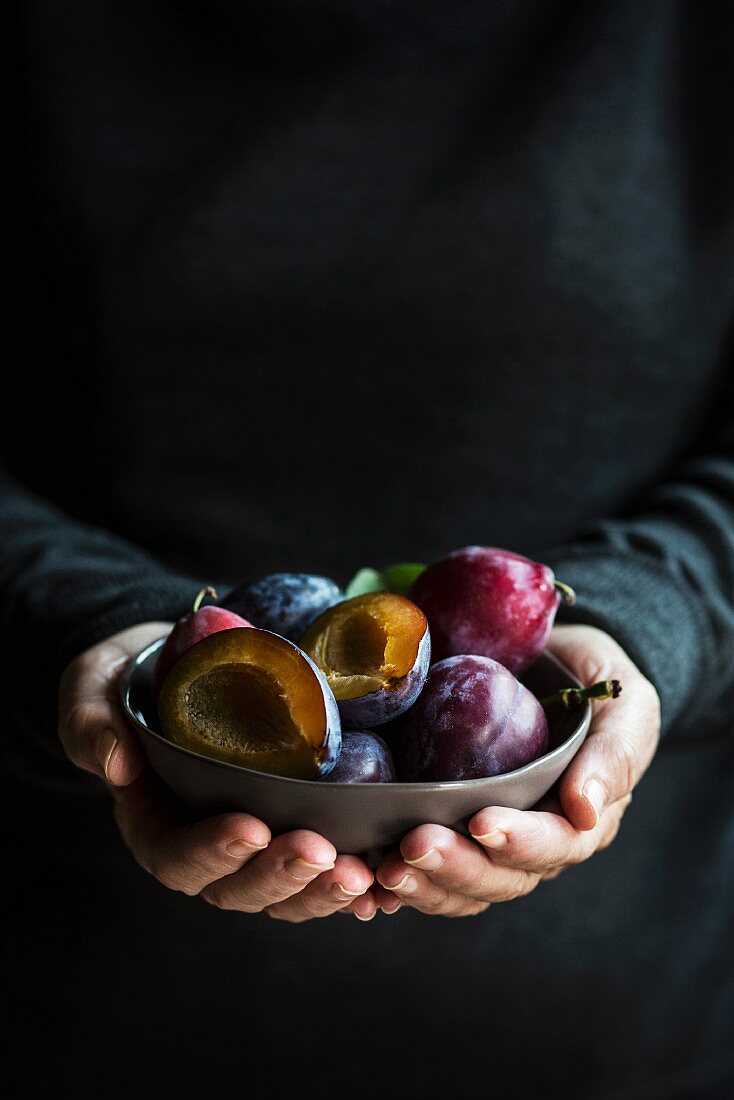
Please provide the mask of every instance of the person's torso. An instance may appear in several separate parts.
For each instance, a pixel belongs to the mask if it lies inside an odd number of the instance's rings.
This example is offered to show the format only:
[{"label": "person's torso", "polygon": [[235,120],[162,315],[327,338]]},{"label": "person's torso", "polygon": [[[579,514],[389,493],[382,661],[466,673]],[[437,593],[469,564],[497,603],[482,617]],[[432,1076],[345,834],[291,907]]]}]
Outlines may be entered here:
[{"label": "person's torso", "polygon": [[[716,398],[720,350],[734,287],[727,267],[715,146],[690,140],[695,105],[685,100],[696,70],[700,27],[681,28],[677,5],[501,4],[386,5],[348,0],[328,6],[296,3],[140,5],[30,20],[32,169],[39,194],[53,294],[61,316],[63,356],[50,397],[46,442],[60,458],[50,469],[21,425],[11,430],[10,465],[73,511],[124,533],[175,563],[232,578],[281,567],[344,573],[366,562],[432,558],[459,543],[486,542],[528,550],[559,542],[587,518],[617,513],[693,444]],[[698,112],[718,107],[698,88]]]}]

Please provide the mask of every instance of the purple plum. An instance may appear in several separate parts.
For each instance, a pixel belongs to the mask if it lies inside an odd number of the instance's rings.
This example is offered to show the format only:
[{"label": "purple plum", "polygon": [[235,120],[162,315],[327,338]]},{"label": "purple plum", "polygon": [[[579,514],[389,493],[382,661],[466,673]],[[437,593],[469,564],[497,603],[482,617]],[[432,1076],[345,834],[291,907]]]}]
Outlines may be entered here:
[{"label": "purple plum", "polygon": [[337,700],[343,729],[370,729],[393,720],[412,706],[422,690],[430,663],[431,643],[426,619],[420,609],[403,596],[387,592],[365,594],[343,602],[324,612],[308,629],[299,644],[323,672]]},{"label": "purple plum", "polygon": [[499,661],[517,675],[529,666],[546,645],[562,595],[570,604],[575,598],[573,590],[555,579],[550,568],[509,551],[492,547],[470,546],[456,551],[427,568],[414,583],[409,595],[426,614],[432,635],[434,659],[440,660],[458,654],[482,655]]},{"label": "purple plum", "polygon": [[507,668],[490,658],[472,655],[460,655],[439,661],[431,669],[420,697],[398,724],[395,753],[400,779],[411,782],[460,781],[499,775],[521,767],[540,756],[547,749],[549,734],[545,713],[537,699]]},{"label": "purple plum", "polygon": [[396,781],[396,773],[391,751],[383,739],[373,732],[365,731],[344,731],[342,735],[341,751],[334,767],[324,778],[324,782],[343,784],[352,783],[387,783]]},{"label": "purple plum", "polygon": [[320,576],[297,573],[275,573],[249,584],[240,586],[229,593],[222,602],[229,609],[242,616],[259,628],[265,629],[297,642],[313,620],[326,610],[345,599],[343,591],[333,580]]}]

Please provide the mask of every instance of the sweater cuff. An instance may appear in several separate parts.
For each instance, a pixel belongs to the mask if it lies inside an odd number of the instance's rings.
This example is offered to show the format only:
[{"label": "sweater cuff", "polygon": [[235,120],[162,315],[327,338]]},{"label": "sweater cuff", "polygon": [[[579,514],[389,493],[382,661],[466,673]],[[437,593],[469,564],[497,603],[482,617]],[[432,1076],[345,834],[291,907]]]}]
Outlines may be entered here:
[{"label": "sweater cuff", "polygon": [[176,575],[158,572],[149,577],[137,577],[121,584],[119,578],[115,578],[114,595],[110,593],[110,578],[94,577],[95,592],[86,588],[80,595],[85,617],[71,623],[57,649],[55,664],[59,672],[78,654],[116,633],[143,622],[159,620],[174,621],[191,610],[196,594],[202,586],[199,582]]},{"label": "sweater cuff", "polygon": [[557,578],[575,589],[578,598],[572,607],[560,604],[558,622],[592,625],[604,630],[620,644],[658,691],[661,701],[663,731],[690,724],[703,700],[696,700],[695,695],[707,664],[708,630],[695,598],[661,563],[633,554],[611,554],[604,547],[546,553],[543,558],[553,569]]}]

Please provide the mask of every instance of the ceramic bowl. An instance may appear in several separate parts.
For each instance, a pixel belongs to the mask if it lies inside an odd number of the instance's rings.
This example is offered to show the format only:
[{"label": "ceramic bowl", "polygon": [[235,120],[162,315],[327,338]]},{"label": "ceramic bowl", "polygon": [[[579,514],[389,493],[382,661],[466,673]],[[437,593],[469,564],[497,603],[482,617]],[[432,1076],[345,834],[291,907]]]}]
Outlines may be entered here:
[{"label": "ceramic bowl", "polygon": [[[129,663],[121,679],[122,703],[128,718],[135,729],[152,766],[163,781],[183,802],[203,812],[245,811],[263,820],[275,835],[298,827],[312,830],[328,838],[340,852],[358,854],[397,843],[407,831],[423,823],[437,823],[466,832],[466,822],[483,807],[495,805],[528,810],[553,786],[582,744],[590,724],[591,709],[588,703],[573,712],[563,712],[551,719],[550,749],[541,757],[519,769],[498,776],[459,782],[448,782],[339,785],[291,779],[257,772],[193,753],[168,741],[160,732],[150,689],[153,666],[163,638],[147,647]],[[580,686],[574,676],[554,657],[544,652],[522,679],[539,698],[565,687]]]}]

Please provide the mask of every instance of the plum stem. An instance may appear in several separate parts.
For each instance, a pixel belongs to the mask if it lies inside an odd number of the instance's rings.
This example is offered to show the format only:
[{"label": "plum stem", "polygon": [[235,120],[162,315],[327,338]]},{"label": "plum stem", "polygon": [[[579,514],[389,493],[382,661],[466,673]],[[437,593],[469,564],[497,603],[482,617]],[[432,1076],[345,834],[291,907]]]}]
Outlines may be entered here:
[{"label": "plum stem", "polygon": [[595,699],[617,699],[623,688],[617,679],[600,681],[586,688],[570,688],[562,689],[555,693],[540,700],[542,708],[548,708],[554,705],[559,705],[567,709],[572,709],[581,705],[585,702]]},{"label": "plum stem", "polygon": [[199,591],[195,599],[192,610],[194,614],[198,611],[204,598],[208,596],[214,599],[218,598],[216,589],[210,586],[206,586]]},{"label": "plum stem", "polygon": [[572,587],[554,578],[553,584],[560,593],[564,601],[568,606],[572,606],[576,601],[576,592]]}]

